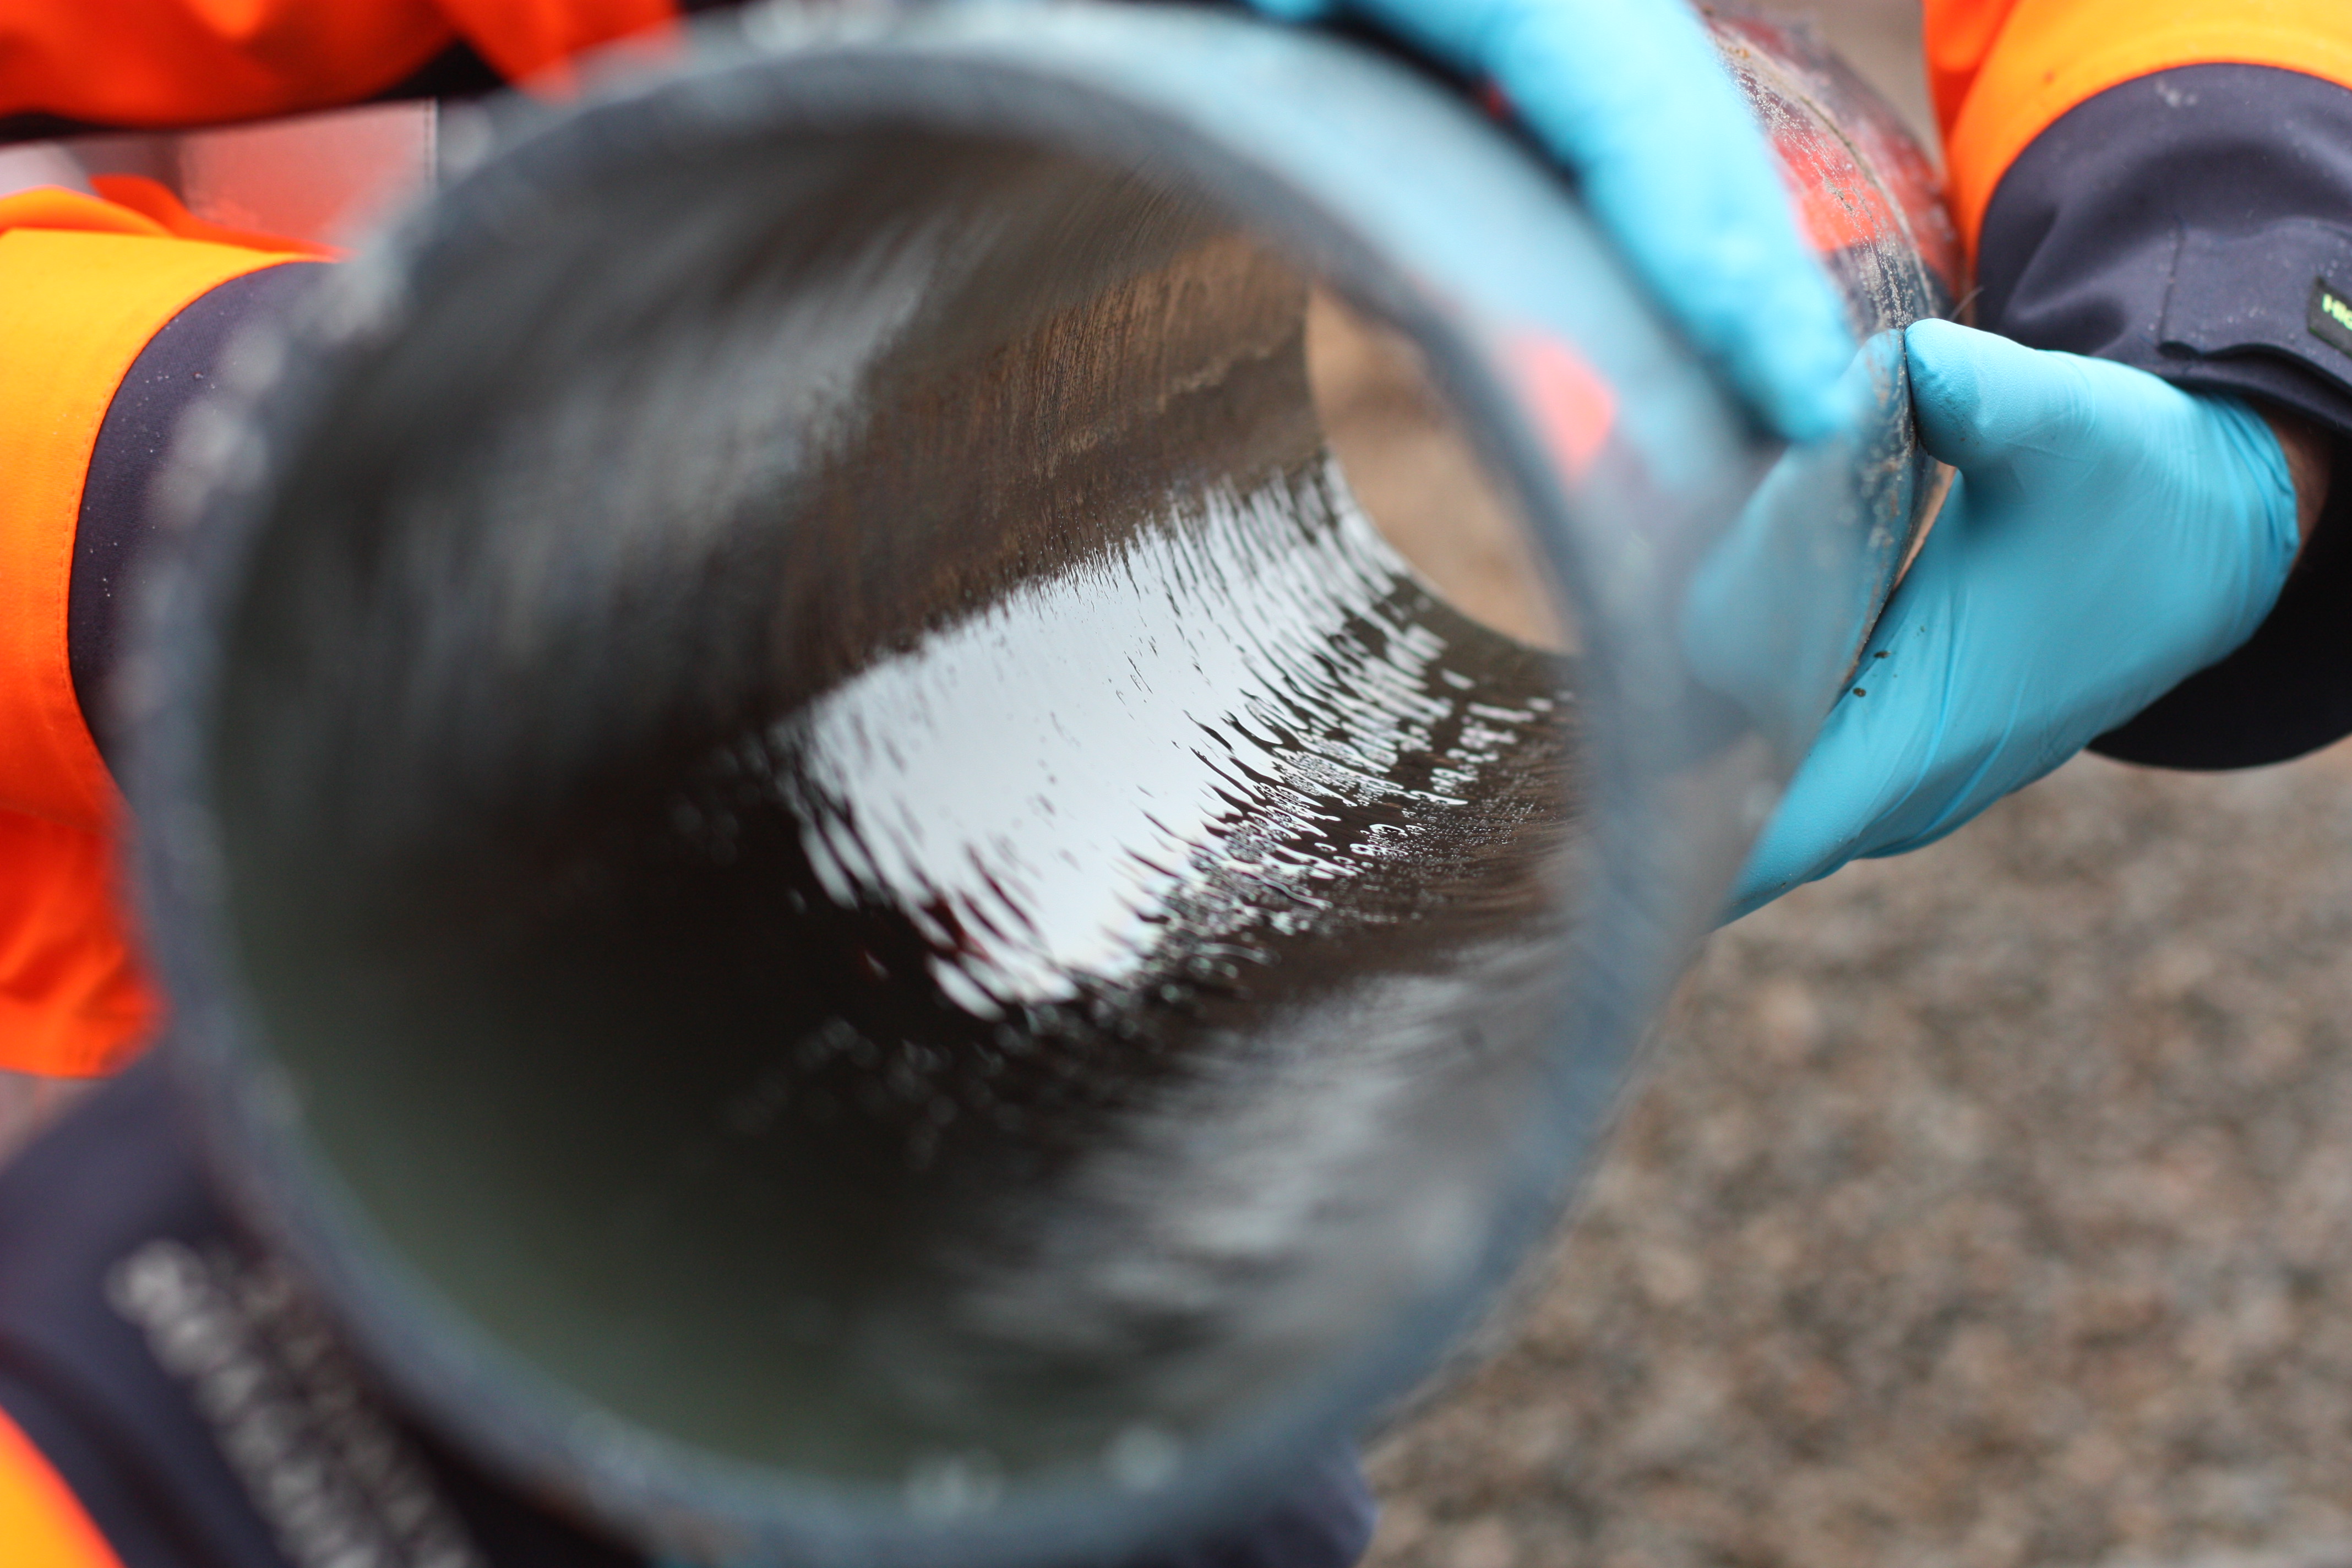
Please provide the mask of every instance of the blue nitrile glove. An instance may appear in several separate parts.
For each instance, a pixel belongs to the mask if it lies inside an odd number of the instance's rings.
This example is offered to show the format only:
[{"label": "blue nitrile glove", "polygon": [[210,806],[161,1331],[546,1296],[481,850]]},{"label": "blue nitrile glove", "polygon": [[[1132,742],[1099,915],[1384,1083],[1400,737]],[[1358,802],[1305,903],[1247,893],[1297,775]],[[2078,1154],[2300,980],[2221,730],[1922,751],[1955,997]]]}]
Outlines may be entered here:
[{"label": "blue nitrile glove", "polygon": [[1263,12],[1292,21],[1320,20],[1344,10],[1387,29],[1461,71],[1491,79],[1519,120],[1580,178],[1588,205],[1661,301],[1773,429],[1791,439],[1812,439],[1840,427],[1844,408],[1833,388],[1855,349],[1838,297],[1801,238],[1787,198],[1749,112],[1691,10],[1680,0],[1253,0]]},{"label": "blue nitrile glove", "polygon": [[1729,912],[1736,917],[1855,858],[1899,854],[1938,839],[2246,641],[2273,605],[2298,549],[2296,496],[2280,443],[2263,419],[2236,397],[2191,394],[2124,364],[2031,349],[1947,321],[1925,321],[1906,334],[1915,411],[1924,448],[1960,471],[1930,536],[1873,634],[1858,670],[1836,703],[1738,881]]}]

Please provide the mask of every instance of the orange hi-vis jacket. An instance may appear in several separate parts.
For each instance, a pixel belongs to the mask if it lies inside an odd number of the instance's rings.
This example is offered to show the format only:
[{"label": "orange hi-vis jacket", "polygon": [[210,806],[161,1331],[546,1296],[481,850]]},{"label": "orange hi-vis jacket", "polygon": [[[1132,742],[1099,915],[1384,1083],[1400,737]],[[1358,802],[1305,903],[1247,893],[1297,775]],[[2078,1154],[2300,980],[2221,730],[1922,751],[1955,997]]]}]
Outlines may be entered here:
[{"label": "orange hi-vis jacket", "polygon": [[2180,67],[2221,63],[2273,67],[2352,88],[2352,9],[2337,0],[2165,0],[2155,5],[2123,0],[1924,0],[1929,87],[1945,144],[1949,200],[1972,255],[1992,193],[2021,153],[2058,119],[2088,99],[2119,85]]},{"label": "orange hi-vis jacket", "polygon": [[[300,255],[304,247],[199,225],[159,185],[125,178],[102,183],[98,198],[47,188],[0,198],[0,1068],[52,1074],[102,1074],[133,1054],[159,1017],[118,890],[113,847],[121,805],[79,701],[66,649],[76,538],[98,434],[127,372],[150,339],[212,289]],[[113,0],[105,5],[0,0],[0,127],[184,127],[365,100],[401,83],[455,49],[509,78],[549,78],[574,51],[674,23],[673,0]],[[1926,0],[1929,68],[1958,217],[1973,248],[2003,175],[2055,121],[2117,85],[2183,67],[2232,61],[2352,87],[2352,6],[2340,0],[2170,0],[2154,10],[2133,0]]]},{"label": "orange hi-vis jacket", "polygon": [[[95,180],[98,196],[46,186],[0,197],[0,1069],[86,1076],[116,1068],[153,1032],[160,1008],[141,971],[114,854],[121,805],[78,700],[67,656],[68,610],[78,528],[100,430],[131,364],[158,332],[206,293],[248,272],[317,255],[317,247],[199,223],[159,184],[126,175]],[[451,51],[469,51],[507,79],[559,83],[563,63],[581,50],[675,24],[671,0],[111,0],[102,6],[47,0],[0,0],[0,127],[171,128],[250,119],[370,100]]]}]

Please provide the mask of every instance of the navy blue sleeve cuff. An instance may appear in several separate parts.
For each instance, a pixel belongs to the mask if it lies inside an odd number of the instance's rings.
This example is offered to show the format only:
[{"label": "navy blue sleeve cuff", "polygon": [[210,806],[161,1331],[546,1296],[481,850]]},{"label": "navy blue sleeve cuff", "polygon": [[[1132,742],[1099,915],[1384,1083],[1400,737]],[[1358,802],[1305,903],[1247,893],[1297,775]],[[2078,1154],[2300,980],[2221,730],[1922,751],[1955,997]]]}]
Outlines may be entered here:
[{"label": "navy blue sleeve cuff", "polygon": [[198,297],[154,335],[134,360],[110,405],[93,447],[78,518],[68,609],[68,658],[77,698],[101,753],[113,763],[105,698],[140,563],[157,527],[152,494],[176,426],[190,408],[216,387],[241,326],[287,310],[323,264],[291,261],[240,275]]},{"label": "navy blue sleeve cuff", "polygon": [[2003,177],[1988,206],[1979,244],[1979,323],[2029,345],[2113,358],[2198,390],[2231,392],[2305,416],[2338,438],[2338,474],[2318,529],[2271,616],[2246,647],[2187,681],[2092,748],[2126,761],[2187,768],[2231,768],[2286,760],[2352,732],[2352,91],[2320,79],[2267,67],[2218,64],[2173,69],[2114,87],[2070,110],[2032,143]]}]

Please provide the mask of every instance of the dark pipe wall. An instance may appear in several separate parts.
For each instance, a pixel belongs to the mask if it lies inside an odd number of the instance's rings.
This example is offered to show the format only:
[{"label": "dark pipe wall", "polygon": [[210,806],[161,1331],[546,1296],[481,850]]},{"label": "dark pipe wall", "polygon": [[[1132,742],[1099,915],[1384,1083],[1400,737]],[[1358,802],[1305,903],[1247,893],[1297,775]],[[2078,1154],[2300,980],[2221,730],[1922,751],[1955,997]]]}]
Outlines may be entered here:
[{"label": "dark pipe wall", "polygon": [[[336,1167],[394,1245],[469,1315],[603,1406],[732,1457],[880,1485],[957,1466],[992,1487],[1186,1446],[1360,1342],[1413,1289],[1447,1206],[1475,1206],[1502,1112],[1486,1100],[1541,1037],[1558,861],[1569,844],[1567,670],[1438,604],[1363,520],[1324,452],[1305,377],[1303,281],[1249,239],[1136,183],[1012,149],[893,137],[646,190],[647,210],[551,228],[380,359],[294,470],[231,632],[216,776],[240,934],[272,1038]],[[675,236],[678,271],[588,264],[612,220]],[[483,399],[426,400],[415,389],[472,360]],[[1469,1017],[1495,1037],[1465,1057]]]}]

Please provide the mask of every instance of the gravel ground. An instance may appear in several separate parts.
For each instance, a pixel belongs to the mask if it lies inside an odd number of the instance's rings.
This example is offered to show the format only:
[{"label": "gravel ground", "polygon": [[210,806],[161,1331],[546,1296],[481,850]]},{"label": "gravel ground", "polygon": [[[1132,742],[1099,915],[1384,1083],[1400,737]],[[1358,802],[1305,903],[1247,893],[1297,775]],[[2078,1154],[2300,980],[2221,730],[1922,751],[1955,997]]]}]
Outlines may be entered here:
[{"label": "gravel ground", "polygon": [[2352,752],[2340,749],[2287,767],[2225,776],[2167,775],[2084,758],[1921,855],[1853,867],[1720,933],[1681,990],[1545,1291],[1502,1356],[1375,1448],[1374,1476],[1389,1505],[1373,1561],[1382,1568],[1514,1568],[1520,1564],[2018,1564],[2192,1561],[2262,1547],[2299,1564],[2352,1561]]},{"label": "gravel ground", "polygon": [[[1499,1357],[1374,1446],[1372,1473],[1387,1504],[1373,1568],[1909,1567],[2347,1568],[2352,1563],[2352,747],[2279,768],[2223,776],[2169,775],[2082,758],[1940,846],[1899,861],[1860,864],[1718,934],[1681,990],[1542,1291]],[[1916,0],[1854,0],[1813,8],[1832,40],[1925,129]]]}]

